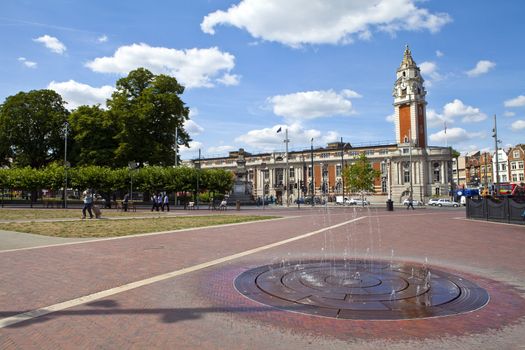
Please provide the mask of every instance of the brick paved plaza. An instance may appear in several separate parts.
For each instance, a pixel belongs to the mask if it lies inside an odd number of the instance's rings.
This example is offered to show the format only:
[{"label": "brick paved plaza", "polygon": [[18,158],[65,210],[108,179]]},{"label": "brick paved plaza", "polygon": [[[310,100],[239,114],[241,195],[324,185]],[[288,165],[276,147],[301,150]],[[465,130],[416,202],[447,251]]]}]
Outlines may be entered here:
[{"label": "brick paved plaza", "polygon": [[[26,249],[0,251],[0,349],[80,349],[87,348],[120,349],[408,349],[521,349],[525,343],[525,241],[525,228],[521,226],[464,220],[464,209],[422,209],[417,211],[350,208],[304,208],[300,210],[243,210],[239,213],[280,215],[283,219],[211,228]],[[392,321],[339,320],[279,310],[250,300],[235,290],[233,280],[242,272],[261,265],[314,258],[339,258],[343,256],[424,264],[467,278],[489,292],[491,301],[482,309],[459,315],[425,319]]]}]

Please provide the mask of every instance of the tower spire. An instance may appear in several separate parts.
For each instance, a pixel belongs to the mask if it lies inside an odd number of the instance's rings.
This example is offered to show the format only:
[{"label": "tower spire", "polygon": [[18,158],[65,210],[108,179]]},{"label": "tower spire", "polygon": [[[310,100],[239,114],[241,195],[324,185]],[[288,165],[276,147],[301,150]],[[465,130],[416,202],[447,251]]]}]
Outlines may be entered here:
[{"label": "tower spire", "polygon": [[398,70],[401,70],[417,66],[415,62],[412,57],[410,49],[408,44],[406,44],[404,54],[404,56],[400,66]]},{"label": "tower spire", "polygon": [[401,64],[396,73],[396,79],[393,92],[395,113],[396,117],[396,139],[399,144],[410,144],[414,143],[417,147],[426,147],[426,141],[427,137],[426,128],[426,102],[425,98],[426,92],[423,84],[424,80],[421,76],[419,68],[413,59],[408,45],[406,44],[403,57]]}]

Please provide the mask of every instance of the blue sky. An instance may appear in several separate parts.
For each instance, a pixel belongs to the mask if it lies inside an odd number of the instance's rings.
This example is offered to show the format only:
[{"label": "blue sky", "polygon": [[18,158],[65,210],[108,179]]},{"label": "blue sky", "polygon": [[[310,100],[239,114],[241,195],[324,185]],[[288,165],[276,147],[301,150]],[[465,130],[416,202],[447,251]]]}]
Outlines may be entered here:
[{"label": "blue sky", "polygon": [[442,0],[249,0],[143,1],[3,0],[0,4],[0,101],[20,91],[49,88],[61,93],[71,110],[79,105],[102,103],[110,96],[116,80],[134,68],[145,67],[154,72],[173,75],[187,88],[182,98],[191,110],[191,121],[185,125],[194,140],[190,149],[183,150],[183,159],[195,158],[199,148],[204,156],[219,156],[241,147],[250,152],[284,150],[283,134],[275,131],[280,127],[289,130],[290,150],[309,148],[311,137],[317,147],[342,138],[354,144],[394,140],[392,89],[405,46],[409,45],[425,79],[429,143],[438,146],[450,145],[462,152],[493,148],[492,129],[494,113],[498,116],[499,138],[504,146],[525,143],[525,57],[523,45],[525,2],[516,0],[502,2],[467,0],[462,1]]}]

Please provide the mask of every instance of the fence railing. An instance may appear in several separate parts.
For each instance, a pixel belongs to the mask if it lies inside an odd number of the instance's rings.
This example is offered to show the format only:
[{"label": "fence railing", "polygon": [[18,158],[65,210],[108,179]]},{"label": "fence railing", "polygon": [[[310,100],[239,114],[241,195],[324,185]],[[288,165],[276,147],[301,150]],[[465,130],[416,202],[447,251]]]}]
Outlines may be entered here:
[{"label": "fence railing", "polygon": [[474,219],[501,222],[519,224],[525,225],[525,217],[523,216],[525,212],[525,198],[519,198],[503,197],[501,198],[482,198],[478,199],[472,198],[468,198],[466,204],[466,214],[467,218]]}]

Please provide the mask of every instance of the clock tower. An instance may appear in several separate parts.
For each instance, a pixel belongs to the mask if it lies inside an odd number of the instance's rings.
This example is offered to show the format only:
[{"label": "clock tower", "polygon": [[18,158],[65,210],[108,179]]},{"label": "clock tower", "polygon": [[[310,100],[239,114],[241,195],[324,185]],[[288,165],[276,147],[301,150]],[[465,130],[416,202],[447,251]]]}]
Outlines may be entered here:
[{"label": "clock tower", "polygon": [[396,140],[397,144],[407,144],[410,140],[415,147],[426,148],[427,144],[426,115],[426,91],[423,85],[424,80],[421,76],[419,68],[411,56],[411,52],[407,44],[404,52],[404,56],[400,66],[397,70],[396,75],[396,80],[393,91],[395,115]]}]

